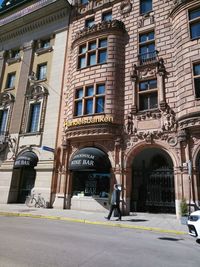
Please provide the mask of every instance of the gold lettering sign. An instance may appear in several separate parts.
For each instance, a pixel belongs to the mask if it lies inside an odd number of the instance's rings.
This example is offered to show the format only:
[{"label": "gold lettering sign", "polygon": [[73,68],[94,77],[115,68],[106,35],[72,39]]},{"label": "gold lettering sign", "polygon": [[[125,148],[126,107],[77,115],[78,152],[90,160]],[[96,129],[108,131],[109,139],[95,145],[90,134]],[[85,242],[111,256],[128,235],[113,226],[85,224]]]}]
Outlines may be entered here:
[{"label": "gold lettering sign", "polygon": [[78,126],[83,125],[89,124],[102,123],[113,123],[113,117],[111,116],[104,115],[106,116],[101,115],[103,116],[100,116],[91,117],[76,119],[68,121],[65,122],[64,125],[66,127]]}]

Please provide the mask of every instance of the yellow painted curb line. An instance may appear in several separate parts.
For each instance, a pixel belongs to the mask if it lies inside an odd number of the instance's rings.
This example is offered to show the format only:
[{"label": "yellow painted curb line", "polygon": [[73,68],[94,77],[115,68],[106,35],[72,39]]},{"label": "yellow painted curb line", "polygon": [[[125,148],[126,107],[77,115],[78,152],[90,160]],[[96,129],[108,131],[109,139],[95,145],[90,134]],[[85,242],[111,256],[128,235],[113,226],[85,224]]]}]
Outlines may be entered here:
[{"label": "yellow painted curb line", "polygon": [[21,217],[39,218],[44,219],[56,220],[74,222],[83,223],[87,224],[100,225],[115,227],[123,228],[134,229],[142,230],[159,232],[164,233],[169,233],[179,235],[183,235],[188,234],[185,232],[173,230],[167,230],[159,228],[150,227],[131,225],[114,223],[110,222],[91,221],[82,219],[80,219],[73,218],[54,216],[42,215],[22,213],[8,212],[0,212],[0,216]]}]

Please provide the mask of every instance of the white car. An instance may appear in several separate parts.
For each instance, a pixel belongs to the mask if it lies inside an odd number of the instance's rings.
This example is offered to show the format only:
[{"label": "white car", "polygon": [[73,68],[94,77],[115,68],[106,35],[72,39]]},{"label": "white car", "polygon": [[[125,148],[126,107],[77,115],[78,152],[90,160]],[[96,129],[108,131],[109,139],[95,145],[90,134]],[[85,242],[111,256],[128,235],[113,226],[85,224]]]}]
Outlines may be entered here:
[{"label": "white car", "polygon": [[198,210],[196,211],[191,213],[189,217],[188,218],[188,222],[187,226],[188,224],[189,233],[190,235],[197,238],[197,241],[200,241],[200,210]]}]

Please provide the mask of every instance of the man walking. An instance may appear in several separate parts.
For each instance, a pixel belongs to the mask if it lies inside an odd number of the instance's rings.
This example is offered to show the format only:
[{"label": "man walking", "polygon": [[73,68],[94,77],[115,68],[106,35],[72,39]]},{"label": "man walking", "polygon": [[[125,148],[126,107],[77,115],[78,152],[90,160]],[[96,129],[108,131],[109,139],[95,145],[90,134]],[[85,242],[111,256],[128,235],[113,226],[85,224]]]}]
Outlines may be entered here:
[{"label": "man walking", "polygon": [[121,213],[119,205],[120,203],[120,191],[121,191],[116,183],[115,185],[114,183],[114,188],[111,198],[111,202],[110,209],[109,213],[107,217],[105,217],[105,219],[110,220],[111,216],[112,216],[113,210],[117,210],[118,214],[118,218],[117,221],[120,221],[121,219]]}]

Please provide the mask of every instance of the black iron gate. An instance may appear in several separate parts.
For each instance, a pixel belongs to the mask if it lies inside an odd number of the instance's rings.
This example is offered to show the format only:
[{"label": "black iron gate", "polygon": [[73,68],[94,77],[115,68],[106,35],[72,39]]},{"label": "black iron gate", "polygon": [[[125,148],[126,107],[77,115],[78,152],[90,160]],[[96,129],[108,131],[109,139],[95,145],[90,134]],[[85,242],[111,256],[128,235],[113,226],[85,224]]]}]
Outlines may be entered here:
[{"label": "black iron gate", "polygon": [[174,177],[173,170],[167,167],[163,167],[155,170],[135,170],[133,173],[133,177],[132,200],[132,210],[135,210],[143,212],[147,211],[152,212],[175,213],[175,196],[174,181]]}]

